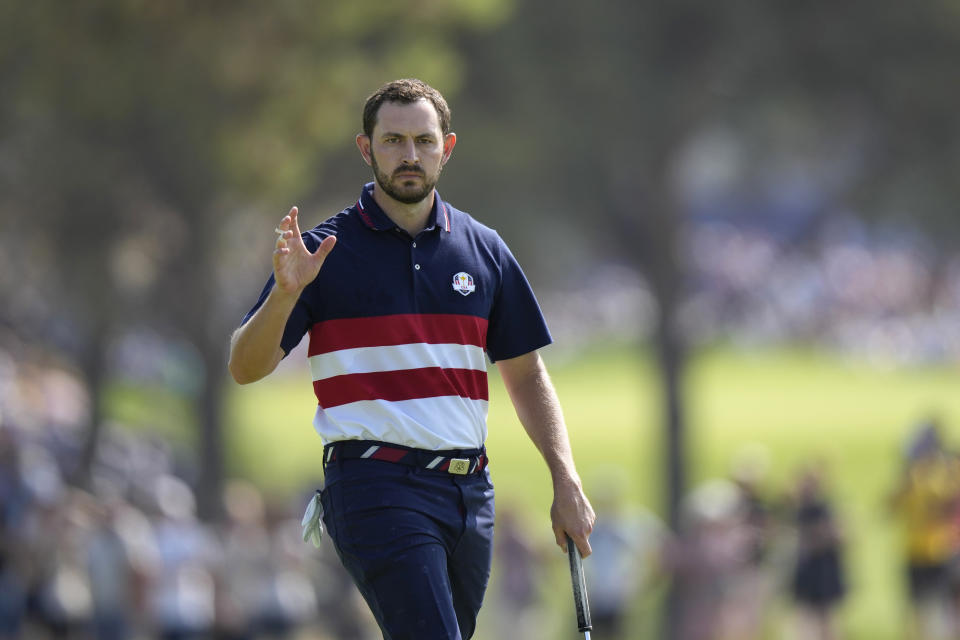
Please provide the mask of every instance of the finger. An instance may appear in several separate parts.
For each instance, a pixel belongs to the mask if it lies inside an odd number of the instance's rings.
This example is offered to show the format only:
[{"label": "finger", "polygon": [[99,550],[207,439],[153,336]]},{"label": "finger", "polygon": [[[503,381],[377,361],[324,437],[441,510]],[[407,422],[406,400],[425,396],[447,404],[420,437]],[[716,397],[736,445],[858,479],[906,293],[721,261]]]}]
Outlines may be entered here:
[{"label": "finger", "polygon": [[301,234],[298,223],[298,207],[295,206],[291,208],[289,215],[291,221],[292,229],[296,236],[300,236]]},{"label": "finger", "polygon": [[589,542],[588,534],[575,534],[562,528],[560,529],[554,529],[557,544],[563,552],[567,553],[567,535],[573,540],[575,545],[580,552],[582,557],[587,558],[592,552],[592,548]]},{"label": "finger", "polygon": [[297,209],[296,207],[292,207],[290,211],[287,215],[283,217],[278,225],[275,230],[275,232],[279,233],[282,231],[289,229],[292,217],[296,213]]},{"label": "finger", "polygon": [[575,544],[579,550],[582,557],[585,558],[592,554],[592,548],[587,537],[586,536],[576,537],[571,536],[573,539]]},{"label": "finger", "polygon": [[566,532],[561,528],[554,528],[555,538],[557,544],[564,553],[567,553]]}]

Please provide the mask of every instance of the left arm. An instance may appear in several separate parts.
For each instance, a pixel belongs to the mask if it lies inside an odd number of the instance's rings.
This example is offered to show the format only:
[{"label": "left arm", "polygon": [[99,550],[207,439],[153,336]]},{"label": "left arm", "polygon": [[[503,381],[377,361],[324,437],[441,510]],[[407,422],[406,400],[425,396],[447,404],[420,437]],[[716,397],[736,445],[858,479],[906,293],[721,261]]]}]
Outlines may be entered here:
[{"label": "left arm", "polygon": [[554,496],[551,512],[552,525],[558,545],[566,552],[566,533],[570,536],[585,558],[592,552],[588,539],[595,520],[595,514],[584,492],[575,465],[567,431],[558,397],[538,352],[534,351],[517,357],[498,361],[497,366],[524,429],[545,460],[552,477]]}]

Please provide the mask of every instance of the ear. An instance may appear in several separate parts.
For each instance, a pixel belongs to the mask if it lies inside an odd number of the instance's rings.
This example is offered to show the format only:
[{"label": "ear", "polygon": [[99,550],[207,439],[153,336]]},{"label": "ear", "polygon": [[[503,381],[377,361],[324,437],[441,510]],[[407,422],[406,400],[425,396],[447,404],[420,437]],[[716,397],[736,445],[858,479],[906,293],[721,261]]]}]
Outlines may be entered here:
[{"label": "ear", "polygon": [[457,140],[457,137],[455,133],[451,132],[444,136],[443,147],[443,155],[441,161],[441,166],[446,164],[450,157]]},{"label": "ear", "polygon": [[367,165],[372,165],[371,144],[370,137],[365,134],[358,134],[356,137],[356,144]]}]

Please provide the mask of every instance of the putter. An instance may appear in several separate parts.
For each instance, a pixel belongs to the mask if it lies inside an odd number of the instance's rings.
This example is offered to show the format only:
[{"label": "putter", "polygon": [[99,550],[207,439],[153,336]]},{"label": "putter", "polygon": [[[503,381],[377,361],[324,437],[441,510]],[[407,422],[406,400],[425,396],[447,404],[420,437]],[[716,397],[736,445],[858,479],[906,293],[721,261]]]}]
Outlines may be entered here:
[{"label": "putter", "polygon": [[590,640],[590,633],[592,625],[581,555],[579,550],[573,542],[569,535],[566,536],[574,600],[576,611],[578,627],[578,631],[583,632],[585,640]]}]

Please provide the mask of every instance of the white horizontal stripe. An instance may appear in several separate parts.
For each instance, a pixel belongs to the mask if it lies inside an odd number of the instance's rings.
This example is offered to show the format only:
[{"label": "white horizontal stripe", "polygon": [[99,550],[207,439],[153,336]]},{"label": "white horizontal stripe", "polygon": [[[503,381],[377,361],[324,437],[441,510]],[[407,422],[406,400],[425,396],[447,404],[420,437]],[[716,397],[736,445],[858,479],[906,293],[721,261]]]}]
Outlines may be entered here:
[{"label": "white horizontal stripe", "polygon": [[325,443],[343,440],[372,440],[431,450],[480,448],[487,436],[486,419],[489,403],[484,400],[473,400],[456,396],[443,396],[395,402],[380,400],[355,402],[326,409],[318,407],[314,420],[314,427]]},{"label": "white horizontal stripe", "polygon": [[486,355],[482,348],[471,345],[414,343],[414,344],[346,349],[309,357],[313,381],[320,380],[340,375],[402,370],[435,367],[486,371]]}]

